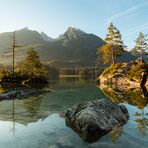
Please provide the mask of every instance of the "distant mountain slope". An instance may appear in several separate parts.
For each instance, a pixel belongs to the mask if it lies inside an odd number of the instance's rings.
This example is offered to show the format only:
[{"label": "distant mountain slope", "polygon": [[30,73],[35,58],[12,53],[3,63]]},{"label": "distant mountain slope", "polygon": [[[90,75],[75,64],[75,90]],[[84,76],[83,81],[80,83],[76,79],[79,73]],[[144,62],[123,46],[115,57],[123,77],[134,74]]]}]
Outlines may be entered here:
[{"label": "distant mountain slope", "polygon": [[[93,34],[89,34],[79,29],[69,27],[64,34],[60,35],[57,39],[53,39],[44,33],[42,32],[40,33],[36,31],[29,30],[28,28],[24,28],[16,31],[16,39],[17,45],[21,45],[25,47],[23,47],[15,49],[15,61],[16,63],[21,61],[25,59],[27,50],[28,47],[33,46],[38,53],[39,53],[41,60],[48,63],[52,66],[59,67],[72,67],[91,66],[95,66],[96,62],[97,54],[97,48],[101,47],[105,42],[100,38],[97,36]],[[0,63],[10,65],[12,62],[12,49],[10,48],[12,45],[12,38],[13,32],[8,32],[4,33],[0,33]],[[133,60],[133,56],[129,52],[125,52],[123,56],[118,59],[118,61],[126,61]]]},{"label": "distant mountain slope", "polygon": [[[16,31],[16,40],[18,45],[22,45],[26,46],[19,49],[16,49],[16,60],[17,62],[24,59],[25,57],[26,52],[26,48],[31,45],[35,47],[35,49],[39,54],[42,61],[47,61],[53,65],[53,66],[58,64],[58,66],[70,65],[75,66],[90,66],[94,65],[97,56],[96,51],[97,53],[97,48],[102,46],[105,42],[100,38],[95,35],[86,33],[80,30],[81,29],[77,29],[70,27],[69,27],[66,32],[55,39],[53,39],[49,37],[44,33],[40,33],[36,31],[29,30],[28,28],[21,29]],[[12,32],[8,32],[6,33],[1,33],[0,36],[0,52],[1,63],[11,63],[11,59],[12,53],[10,48],[12,44],[12,37],[13,33]]]}]

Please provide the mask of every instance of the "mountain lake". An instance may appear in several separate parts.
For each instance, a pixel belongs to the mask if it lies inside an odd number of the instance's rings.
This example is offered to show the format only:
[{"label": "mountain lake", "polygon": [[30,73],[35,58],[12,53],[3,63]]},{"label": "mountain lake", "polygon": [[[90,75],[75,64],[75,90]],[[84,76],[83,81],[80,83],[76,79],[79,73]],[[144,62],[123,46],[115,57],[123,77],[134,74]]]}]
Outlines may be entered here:
[{"label": "mountain lake", "polygon": [[[36,97],[32,97],[24,99],[2,100],[0,102],[0,148],[126,148],[148,148],[148,98],[147,93],[143,93],[143,92],[139,87],[139,90],[133,90],[125,95],[117,91],[105,90],[101,89],[97,86],[96,82],[91,80],[76,79],[74,80],[67,80],[51,81],[47,87],[52,91],[47,93],[40,95]],[[113,130],[108,134],[102,137],[97,141],[93,143],[88,143],[82,140],[76,132],[66,126],[64,117],[63,116],[64,112],[73,105],[85,101],[92,100],[96,99],[107,98],[115,102],[124,104],[127,108],[130,114],[130,118],[128,122],[122,127],[118,129]],[[2,92],[5,90],[1,85],[0,92]]]}]

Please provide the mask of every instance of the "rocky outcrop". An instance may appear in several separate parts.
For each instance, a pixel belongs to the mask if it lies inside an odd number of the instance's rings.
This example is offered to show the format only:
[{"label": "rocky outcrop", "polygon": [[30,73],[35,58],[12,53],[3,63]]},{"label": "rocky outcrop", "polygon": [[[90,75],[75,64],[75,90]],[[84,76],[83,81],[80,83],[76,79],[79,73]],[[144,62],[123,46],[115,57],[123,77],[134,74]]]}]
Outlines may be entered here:
[{"label": "rocky outcrop", "polygon": [[97,140],[102,136],[110,132],[112,129],[117,128],[123,125],[127,122],[129,118],[129,114],[125,106],[123,105],[118,105],[107,99],[99,99],[101,100],[96,100],[82,103],[78,104],[67,110],[66,114],[65,115],[66,125],[70,127],[79,134],[82,139],[88,142],[92,142]]},{"label": "rocky outcrop", "polygon": [[148,80],[147,82],[148,74],[148,63],[145,62],[141,63],[141,60],[140,62],[138,58],[137,60],[126,63],[121,63],[112,65],[108,68],[104,70],[104,71],[100,76],[97,81],[100,85],[102,84],[109,85],[113,86],[114,85],[118,87],[120,89],[124,90],[128,88],[128,89],[133,88],[139,88],[141,86],[148,86]]}]

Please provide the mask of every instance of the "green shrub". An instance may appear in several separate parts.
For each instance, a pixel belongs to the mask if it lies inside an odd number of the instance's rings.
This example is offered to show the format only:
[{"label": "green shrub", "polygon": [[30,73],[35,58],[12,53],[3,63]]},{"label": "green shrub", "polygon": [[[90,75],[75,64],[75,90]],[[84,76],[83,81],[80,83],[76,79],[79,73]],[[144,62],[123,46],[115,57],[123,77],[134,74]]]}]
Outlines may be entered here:
[{"label": "green shrub", "polygon": [[148,63],[140,63],[134,66],[133,67],[132,69],[127,72],[127,75],[126,75],[129,80],[133,80],[131,79],[134,78],[138,80],[139,82],[142,78],[142,73],[144,72],[148,73]]},{"label": "green shrub", "polygon": [[111,75],[111,76],[115,73],[116,73],[118,69],[122,66],[122,63],[116,63],[118,64],[113,64],[108,68],[105,69],[102,74],[105,78],[106,77],[109,75]]}]

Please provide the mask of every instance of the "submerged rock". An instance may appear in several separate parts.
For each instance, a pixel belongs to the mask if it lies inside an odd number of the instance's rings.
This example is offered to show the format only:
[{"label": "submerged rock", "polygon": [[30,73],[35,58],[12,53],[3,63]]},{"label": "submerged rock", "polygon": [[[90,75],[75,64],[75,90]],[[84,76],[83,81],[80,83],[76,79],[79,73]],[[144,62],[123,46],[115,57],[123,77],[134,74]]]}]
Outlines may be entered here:
[{"label": "submerged rock", "polygon": [[23,89],[21,90],[15,90],[3,93],[4,94],[0,94],[0,100],[4,100],[15,99],[21,99],[30,97],[39,95],[43,93],[50,92],[50,90],[48,89]]},{"label": "submerged rock", "polygon": [[129,115],[128,111],[124,105],[118,105],[107,99],[99,99],[101,100],[96,100],[82,103],[78,104],[67,110],[66,114],[65,115],[66,125],[70,127],[79,134],[82,139],[88,142],[92,142],[97,140],[102,136],[108,133],[113,129],[120,127],[125,124],[128,120],[129,119]]}]

